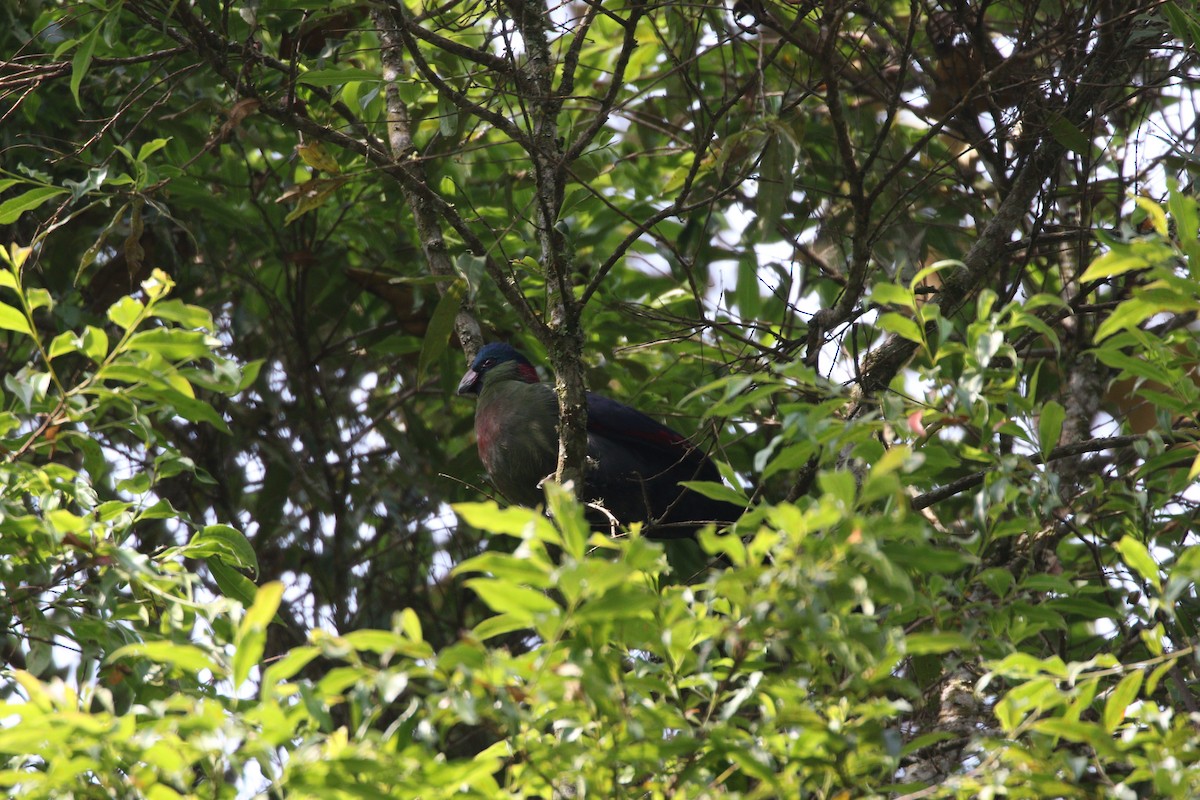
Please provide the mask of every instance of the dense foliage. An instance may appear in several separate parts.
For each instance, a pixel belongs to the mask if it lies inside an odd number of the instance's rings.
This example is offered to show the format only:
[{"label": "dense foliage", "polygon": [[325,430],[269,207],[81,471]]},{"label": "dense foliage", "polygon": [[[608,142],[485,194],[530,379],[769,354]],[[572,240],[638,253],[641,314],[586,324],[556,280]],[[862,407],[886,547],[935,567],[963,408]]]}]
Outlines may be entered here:
[{"label": "dense foliage", "polygon": [[[0,8],[0,620],[0,789],[26,797],[991,797],[1193,797],[1200,789],[1197,517],[1200,270],[1196,107],[1200,18],[1187,2],[738,2],[735,6],[591,0],[562,4],[237,0],[32,1]],[[558,476],[566,483],[581,470],[584,385],[636,406],[688,434],[719,461],[727,483],[695,488],[748,506],[734,532],[699,536],[711,566],[639,535],[591,531],[568,490],[547,484],[548,515],[490,500],[473,442],[471,403],[452,394],[468,355],[487,339],[511,340],[547,366],[564,410]]]}]

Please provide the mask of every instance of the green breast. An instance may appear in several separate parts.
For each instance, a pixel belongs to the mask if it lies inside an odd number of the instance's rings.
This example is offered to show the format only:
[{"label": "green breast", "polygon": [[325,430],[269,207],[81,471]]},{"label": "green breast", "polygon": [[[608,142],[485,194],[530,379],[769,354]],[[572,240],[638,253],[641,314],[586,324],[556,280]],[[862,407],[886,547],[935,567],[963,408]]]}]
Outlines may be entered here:
[{"label": "green breast", "polygon": [[544,495],[538,484],[554,472],[557,461],[557,400],[552,390],[544,384],[526,384],[514,380],[485,384],[476,408],[475,425],[480,456],[494,486],[510,501],[521,505],[534,506],[544,502]]}]

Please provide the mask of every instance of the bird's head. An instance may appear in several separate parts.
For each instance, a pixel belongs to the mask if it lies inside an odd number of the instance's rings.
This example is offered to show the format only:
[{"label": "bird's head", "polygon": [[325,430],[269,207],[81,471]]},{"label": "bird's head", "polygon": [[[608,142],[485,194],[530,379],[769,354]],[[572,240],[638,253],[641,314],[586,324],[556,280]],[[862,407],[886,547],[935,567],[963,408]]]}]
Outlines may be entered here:
[{"label": "bird's head", "polygon": [[528,383],[539,383],[539,378],[536,370],[526,357],[510,345],[503,343],[489,343],[482,348],[462,378],[457,389],[458,395],[473,394],[478,395],[486,384],[502,381],[512,380]]}]

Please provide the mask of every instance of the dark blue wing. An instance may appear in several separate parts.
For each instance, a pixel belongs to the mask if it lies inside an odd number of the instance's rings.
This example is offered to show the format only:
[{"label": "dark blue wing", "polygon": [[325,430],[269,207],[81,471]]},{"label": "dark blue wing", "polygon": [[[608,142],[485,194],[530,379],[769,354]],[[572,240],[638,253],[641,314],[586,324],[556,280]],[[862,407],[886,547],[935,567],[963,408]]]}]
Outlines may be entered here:
[{"label": "dark blue wing", "polygon": [[589,493],[604,500],[610,511],[624,522],[652,519],[658,520],[657,535],[667,537],[690,535],[700,522],[730,522],[739,517],[742,509],[731,504],[711,500],[679,486],[680,481],[721,481],[720,473],[713,462],[679,433],[624,404],[590,392],[587,396],[589,455],[594,463],[588,476]]}]

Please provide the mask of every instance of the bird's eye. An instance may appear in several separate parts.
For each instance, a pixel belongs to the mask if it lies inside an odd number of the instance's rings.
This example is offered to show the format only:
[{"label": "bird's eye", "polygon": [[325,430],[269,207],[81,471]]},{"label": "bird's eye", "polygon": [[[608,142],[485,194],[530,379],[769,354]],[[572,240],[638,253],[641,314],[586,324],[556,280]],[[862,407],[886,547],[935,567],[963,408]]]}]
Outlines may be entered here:
[{"label": "bird's eye", "polygon": [[488,358],[483,361],[481,365],[481,369],[485,369],[493,366],[495,362],[495,358]]}]

